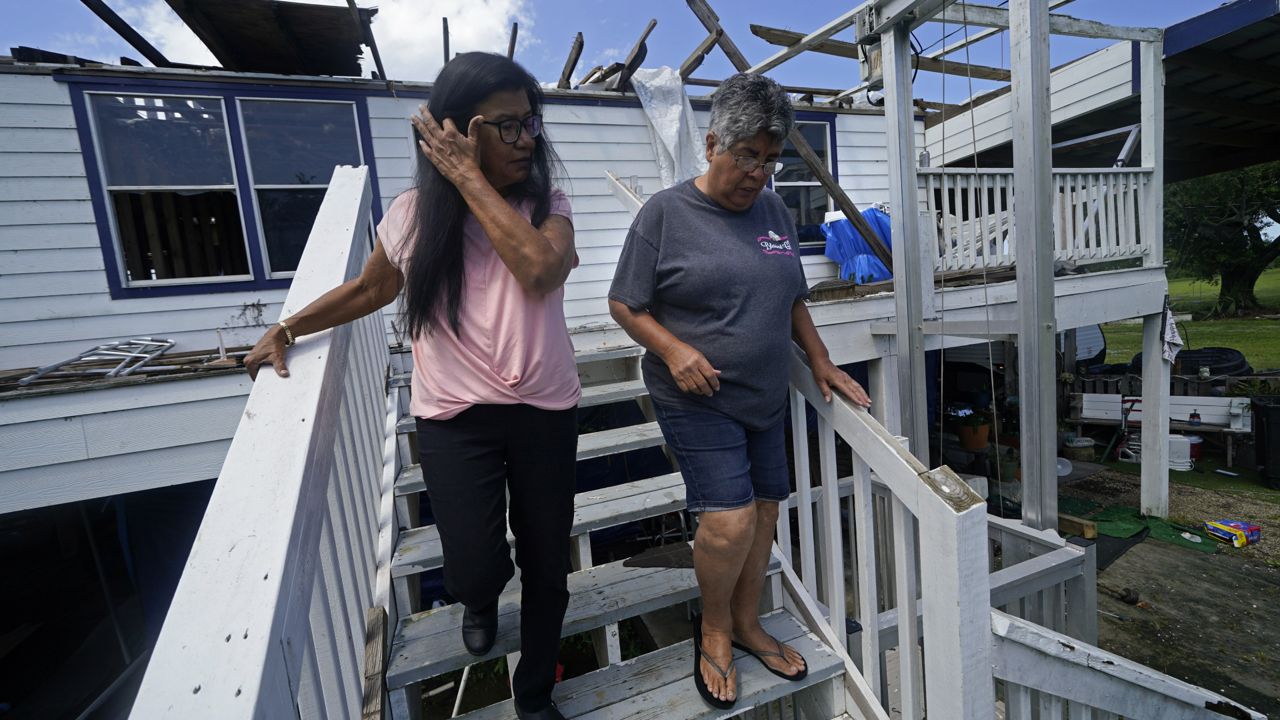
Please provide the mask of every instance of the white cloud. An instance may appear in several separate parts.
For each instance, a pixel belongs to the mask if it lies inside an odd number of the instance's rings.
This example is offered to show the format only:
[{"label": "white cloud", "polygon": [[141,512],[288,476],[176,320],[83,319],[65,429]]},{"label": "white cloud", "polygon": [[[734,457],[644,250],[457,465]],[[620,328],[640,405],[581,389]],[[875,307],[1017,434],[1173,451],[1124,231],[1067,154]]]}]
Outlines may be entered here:
[{"label": "white cloud", "polygon": [[163,0],[147,0],[126,5],[121,3],[116,6],[116,11],[168,59],[172,62],[215,66],[219,64],[208,49]]},{"label": "white cloud", "polygon": [[[475,50],[505,53],[509,42],[511,23],[518,22],[517,61],[521,50],[540,44],[533,32],[533,19],[528,0],[378,0],[362,0],[361,6],[377,5],[378,11],[372,26],[385,69],[392,79],[426,81],[433,80],[443,63],[442,17],[449,18],[451,52],[455,54]],[[131,4],[117,3],[116,10],[173,62],[218,65],[211,53],[163,0],[135,0]],[[366,49],[363,64],[366,77],[375,67],[371,52]],[[314,3],[345,6],[347,0],[310,0]]]}]

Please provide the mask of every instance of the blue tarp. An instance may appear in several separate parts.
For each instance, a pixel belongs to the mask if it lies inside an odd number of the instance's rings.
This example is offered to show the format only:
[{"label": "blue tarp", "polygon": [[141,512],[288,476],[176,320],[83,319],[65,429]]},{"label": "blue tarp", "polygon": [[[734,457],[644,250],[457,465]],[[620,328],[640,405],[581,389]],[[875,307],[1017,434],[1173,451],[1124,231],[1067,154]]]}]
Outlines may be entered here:
[{"label": "blue tarp", "polygon": [[[891,279],[892,274],[876,256],[866,241],[847,218],[825,223],[821,227],[826,238],[825,255],[838,264],[841,279],[863,284]],[[885,212],[875,208],[868,208],[861,213],[875,232],[892,248],[890,218]]]}]

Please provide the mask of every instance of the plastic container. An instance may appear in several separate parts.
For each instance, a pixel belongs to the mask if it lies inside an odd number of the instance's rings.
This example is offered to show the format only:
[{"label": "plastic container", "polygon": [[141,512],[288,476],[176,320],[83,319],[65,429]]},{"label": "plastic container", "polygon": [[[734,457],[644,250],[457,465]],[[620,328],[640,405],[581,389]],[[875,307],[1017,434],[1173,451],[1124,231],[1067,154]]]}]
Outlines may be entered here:
[{"label": "plastic container", "polygon": [[1280,489],[1280,396],[1255,396],[1250,399],[1253,421],[1254,448],[1257,456],[1256,461],[1260,467],[1262,480],[1269,488]]},{"label": "plastic container", "polygon": [[1190,445],[1190,456],[1193,461],[1200,461],[1202,452],[1203,438],[1196,435],[1185,435]]}]

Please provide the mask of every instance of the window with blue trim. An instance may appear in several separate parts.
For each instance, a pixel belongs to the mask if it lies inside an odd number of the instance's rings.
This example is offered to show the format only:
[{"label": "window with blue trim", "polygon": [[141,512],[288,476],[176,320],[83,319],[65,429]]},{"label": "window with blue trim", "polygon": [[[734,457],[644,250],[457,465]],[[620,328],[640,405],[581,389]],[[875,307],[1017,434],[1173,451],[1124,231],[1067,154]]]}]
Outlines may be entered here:
[{"label": "window with blue trim", "polygon": [[287,99],[191,94],[134,93],[88,90],[85,95],[106,212],[121,289],[192,285],[194,293],[209,283],[237,283],[290,277],[296,267],[335,165],[361,165],[363,160],[355,103],[348,100]]},{"label": "window with blue trim", "polygon": [[[825,220],[825,214],[834,208],[831,198],[790,141],[786,140],[780,159],[782,166],[774,178],[773,186],[792,213],[797,229],[800,245],[817,246],[826,243],[820,226]],[[825,121],[801,121],[796,122],[796,127],[833,176],[830,134],[831,124]]]}]

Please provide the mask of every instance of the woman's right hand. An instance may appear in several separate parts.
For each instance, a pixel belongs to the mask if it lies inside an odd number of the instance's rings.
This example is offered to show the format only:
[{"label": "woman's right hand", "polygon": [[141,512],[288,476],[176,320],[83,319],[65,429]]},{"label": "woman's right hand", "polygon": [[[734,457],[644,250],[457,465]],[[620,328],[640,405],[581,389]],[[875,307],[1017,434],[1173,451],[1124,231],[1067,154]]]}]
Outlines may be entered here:
[{"label": "woman's right hand", "polygon": [[703,354],[687,344],[677,341],[663,353],[663,358],[679,389],[683,392],[709,396],[720,389],[719,379],[720,371],[712,367]]},{"label": "woman's right hand", "polygon": [[255,380],[261,365],[266,364],[272,365],[279,377],[289,377],[289,372],[285,363],[285,340],[283,329],[278,325],[273,325],[255,345],[244,359],[244,364],[250,375],[251,379]]}]

